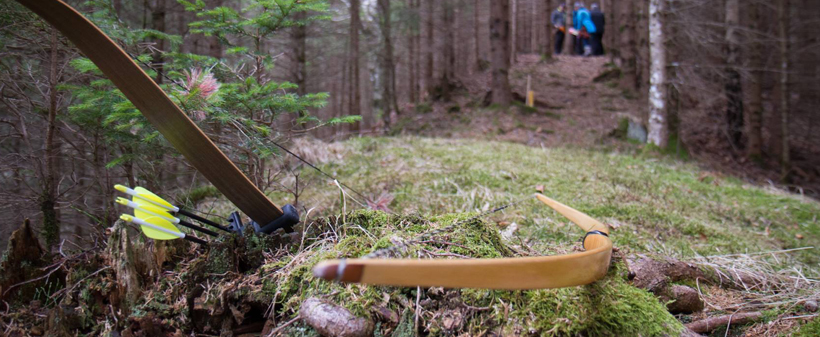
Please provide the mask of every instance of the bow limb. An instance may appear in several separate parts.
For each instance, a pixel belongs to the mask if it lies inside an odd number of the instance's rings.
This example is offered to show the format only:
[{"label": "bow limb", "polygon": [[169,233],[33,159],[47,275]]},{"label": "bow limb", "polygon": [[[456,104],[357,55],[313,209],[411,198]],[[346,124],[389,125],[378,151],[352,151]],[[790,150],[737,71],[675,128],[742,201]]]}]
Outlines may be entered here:
[{"label": "bow limb", "polygon": [[199,172],[240,209],[252,219],[261,225],[267,224],[283,215],[281,209],[269,200],[185,114],[143,70],[115,43],[97,27],[78,12],[62,1],[56,0],[17,0],[53,26],[78,47],[123,93],[148,120]]},{"label": "bow limb", "polygon": [[505,289],[511,290],[557,288],[589,284],[601,278],[607,273],[612,253],[612,241],[607,237],[608,229],[601,223],[585,214],[542,195],[537,194],[538,199],[568,218],[588,233],[584,240],[584,252],[556,256],[490,259],[442,260],[396,259],[350,259],[325,261],[316,265],[313,271],[315,276],[328,280],[379,285],[460,288]]}]

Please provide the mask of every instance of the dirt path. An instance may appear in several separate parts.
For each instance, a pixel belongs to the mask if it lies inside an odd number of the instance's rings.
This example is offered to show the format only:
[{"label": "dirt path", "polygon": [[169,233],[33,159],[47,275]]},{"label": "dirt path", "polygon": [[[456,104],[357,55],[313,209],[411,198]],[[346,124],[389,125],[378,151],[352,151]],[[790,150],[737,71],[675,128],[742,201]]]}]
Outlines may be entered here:
[{"label": "dirt path", "polygon": [[635,96],[611,84],[593,82],[594,78],[606,70],[607,57],[589,58],[566,56],[559,56],[549,61],[541,61],[540,55],[518,55],[518,61],[511,71],[510,79],[514,92],[525,95],[528,74],[538,103],[535,109],[529,109],[518,106],[503,110],[491,107],[482,107],[483,100],[489,88],[490,76],[487,72],[461,79],[465,90],[451,102],[436,102],[431,106],[422,106],[412,119],[406,118],[401,122],[402,132],[437,137],[473,138],[501,140],[549,146],[592,146],[606,140],[607,134],[616,128],[620,119],[629,116],[639,116],[641,106]]}]

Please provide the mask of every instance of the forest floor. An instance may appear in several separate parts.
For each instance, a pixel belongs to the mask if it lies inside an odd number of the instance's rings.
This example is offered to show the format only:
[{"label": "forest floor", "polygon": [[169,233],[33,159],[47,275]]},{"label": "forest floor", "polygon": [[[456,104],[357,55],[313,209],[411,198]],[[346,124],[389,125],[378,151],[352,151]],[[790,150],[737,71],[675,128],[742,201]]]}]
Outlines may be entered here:
[{"label": "forest floor", "polygon": [[[522,55],[512,74],[514,90],[523,94],[529,73],[540,105],[533,109],[518,105],[506,111],[484,104],[488,77],[481,74],[450,102],[415,106],[421,117],[405,121],[395,137],[364,137],[329,143],[302,138],[291,144],[294,151],[371,199],[367,201],[350,191],[342,195],[335,184],[289,157],[284,157],[282,186],[299,186],[298,191],[271,192],[271,200],[298,202],[303,224],[296,235],[258,236],[251,233],[214,238],[207,249],[184,241],[156,242],[146,239],[134,228],[117,221],[86,251],[67,248],[47,261],[20,260],[14,250],[3,257],[0,276],[0,293],[10,295],[0,308],[0,335],[211,336],[315,336],[334,322],[316,322],[302,310],[315,297],[327,304],[325,308],[358,323],[366,334],[379,336],[458,335],[509,336],[684,336],[693,322],[712,321],[709,336],[816,336],[820,329],[817,308],[820,292],[817,248],[820,244],[820,203],[813,199],[708,170],[696,163],[653,151],[636,151],[638,146],[612,136],[624,120],[638,117],[641,105],[630,93],[592,79],[607,69],[604,59],[559,58],[545,63],[533,56]],[[570,288],[520,291],[463,289],[380,287],[331,283],[312,277],[311,268],[321,260],[344,257],[360,257],[391,242],[401,241],[532,194],[537,189],[608,224],[616,251],[607,276],[591,285]],[[526,256],[554,255],[577,251],[581,233],[565,219],[532,200],[449,231],[410,249],[409,255],[427,258]],[[646,257],[667,263],[682,261],[704,272],[707,278],[662,279],[663,289],[639,286]],[[205,213],[227,215],[234,207],[207,186],[188,190],[168,191],[164,196]],[[686,288],[701,301],[702,310],[672,313],[668,290]],[[8,276],[21,270],[46,278],[9,288]],[[9,244],[22,252],[39,249],[28,243],[24,229]],[[730,315],[753,317],[748,322],[725,324],[713,320]]]},{"label": "forest floor", "polygon": [[461,88],[449,102],[436,102],[431,105],[421,104],[415,107],[417,112],[423,112],[398,122],[394,132],[436,137],[471,138],[517,142],[530,145],[591,147],[603,144],[613,144],[607,141],[610,133],[619,127],[619,121],[625,118],[639,119],[643,108],[635,93],[623,90],[609,82],[594,82],[596,77],[609,69],[608,59],[602,57],[584,58],[562,55],[550,60],[543,60],[539,55],[521,54],[511,72],[511,87],[518,97],[524,97],[529,76],[537,104],[533,109],[519,103],[507,111],[500,111],[497,107],[485,106],[484,99],[488,90],[491,77],[489,72],[475,74],[464,80]]},{"label": "forest floor", "polygon": [[[462,138],[516,142],[532,146],[592,148],[603,150],[642,151],[643,143],[625,141],[628,124],[640,125],[646,118],[647,102],[639,93],[619,87],[619,73],[611,73],[616,69],[605,56],[587,58],[563,55],[548,59],[532,54],[520,54],[511,70],[511,86],[518,100],[513,107],[503,110],[488,104],[487,95],[490,87],[491,75],[487,70],[464,77],[450,100],[437,100],[406,107],[416,111],[411,117],[401,117],[390,133],[431,137]],[[684,160],[694,159],[705,169],[733,176],[759,184],[769,184],[820,199],[820,179],[815,168],[795,164],[791,184],[781,182],[780,168],[776,162],[754,162],[726,147],[725,143],[715,139],[721,136],[696,132],[688,137],[693,138],[696,148],[687,148],[678,137],[672,136],[669,148],[663,151]],[[523,105],[528,77],[537,102],[533,109]]]}]

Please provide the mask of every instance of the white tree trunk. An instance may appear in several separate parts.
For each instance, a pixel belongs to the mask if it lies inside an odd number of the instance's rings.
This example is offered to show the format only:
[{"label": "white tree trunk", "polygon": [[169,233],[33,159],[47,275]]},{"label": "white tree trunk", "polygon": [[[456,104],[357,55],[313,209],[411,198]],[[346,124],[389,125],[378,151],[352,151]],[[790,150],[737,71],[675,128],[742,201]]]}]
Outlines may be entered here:
[{"label": "white tree trunk", "polygon": [[649,0],[649,18],[650,66],[649,111],[648,142],[662,148],[667,147],[668,137],[668,127],[666,103],[667,97],[666,76],[666,56],[665,39],[663,31],[663,15],[666,0]]}]

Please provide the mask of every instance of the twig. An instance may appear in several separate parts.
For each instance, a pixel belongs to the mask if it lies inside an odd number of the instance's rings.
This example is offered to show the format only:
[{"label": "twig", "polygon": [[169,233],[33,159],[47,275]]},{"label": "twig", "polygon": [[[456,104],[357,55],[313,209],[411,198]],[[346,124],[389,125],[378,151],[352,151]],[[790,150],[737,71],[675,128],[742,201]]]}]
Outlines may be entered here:
[{"label": "twig", "polygon": [[64,261],[58,265],[46,274],[42,276],[37,278],[31,279],[15,284],[11,286],[3,292],[3,296],[4,296],[10,291],[15,288],[19,286],[38,281],[43,279],[47,279],[48,277],[59,269],[62,268],[65,263],[65,261]]},{"label": "twig", "polygon": [[814,249],[816,247],[810,246],[802,247],[790,249],[771,251],[760,252],[754,253],[743,253],[735,254],[719,255],[703,256],[707,259],[711,258],[724,257],[747,256],[764,255],[778,253],[784,253],[797,251]]},{"label": "twig", "polygon": [[290,325],[299,320],[299,316],[297,316],[285,323],[279,326],[268,334],[267,337],[271,337],[277,334]]},{"label": "twig", "polygon": [[794,316],[782,318],[780,319],[783,320],[797,319],[806,318],[811,318],[819,316],[820,314],[811,314],[813,315],[808,315]]},{"label": "twig", "polygon": [[84,277],[75,283],[71,288],[67,289],[65,288],[57,292],[50,296],[50,298],[56,298],[58,297],[62,294],[71,292],[76,286],[80,284],[85,280],[103,271],[111,268],[110,266],[106,266],[106,267],[100,269]]},{"label": "twig", "polygon": [[419,316],[420,306],[419,306],[421,294],[421,290],[420,286],[418,287],[417,288],[417,296],[415,306],[414,328],[414,333],[417,337],[419,335],[418,330],[419,332],[419,326],[418,328],[419,320]]}]

